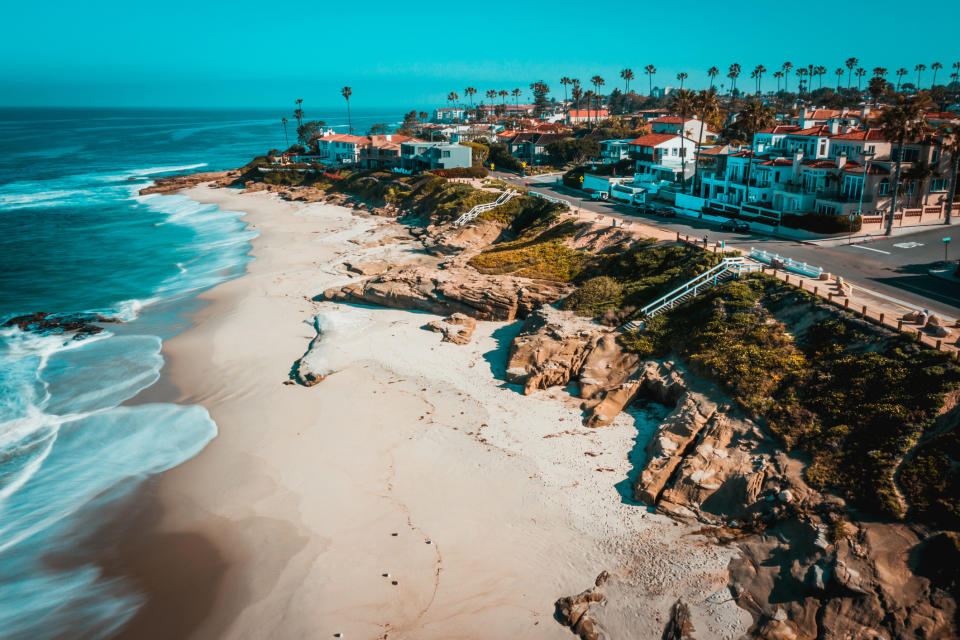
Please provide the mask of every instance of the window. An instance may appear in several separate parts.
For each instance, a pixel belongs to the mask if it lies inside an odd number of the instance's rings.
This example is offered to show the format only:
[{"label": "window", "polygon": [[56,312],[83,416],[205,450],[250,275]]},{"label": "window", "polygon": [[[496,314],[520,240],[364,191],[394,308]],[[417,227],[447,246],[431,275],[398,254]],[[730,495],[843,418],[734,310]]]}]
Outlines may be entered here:
[{"label": "window", "polygon": [[889,194],[890,185],[889,180],[884,180],[879,183],[878,188],[878,194],[882,196],[890,195]]},{"label": "window", "polygon": [[916,187],[916,181],[911,180],[903,183],[902,188],[903,186],[903,193],[907,195],[911,195],[915,193]]},{"label": "window", "polygon": [[450,156],[450,151],[446,150],[445,149],[442,153],[442,157],[447,158],[451,157]]},{"label": "window", "polygon": [[862,178],[849,175],[844,177],[844,181],[842,186],[841,193],[848,198],[855,199],[859,198],[861,196],[863,180]]},{"label": "window", "polygon": [[935,178],[931,180],[930,187],[930,192],[935,192],[946,191],[948,186],[948,180],[945,178]]},{"label": "window", "polygon": [[[915,148],[905,148],[903,155],[902,162],[917,162],[919,158],[919,149]],[[891,160],[896,161],[900,155],[900,150],[897,146],[891,149]]]},{"label": "window", "polygon": [[935,163],[938,162],[939,158],[939,153],[940,155],[939,149],[935,148],[933,150],[932,148],[931,159],[931,163]]}]

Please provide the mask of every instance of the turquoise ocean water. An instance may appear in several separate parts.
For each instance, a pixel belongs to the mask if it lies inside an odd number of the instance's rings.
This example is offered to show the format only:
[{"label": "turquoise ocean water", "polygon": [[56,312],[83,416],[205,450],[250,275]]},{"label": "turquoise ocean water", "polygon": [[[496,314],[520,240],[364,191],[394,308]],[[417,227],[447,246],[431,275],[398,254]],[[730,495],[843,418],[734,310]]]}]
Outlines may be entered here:
[{"label": "turquoise ocean water", "polygon": [[[96,312],[125,321],[82,341],[63,334],[38,335],[10,327],[0,331],[0,639],[109,638],[135,613],[143,598],[122,578],[106,577],[94,560],[77,559],[76,545],[102,525],[91,515],[133,491],[145,479],[195,456],[218,432],[204,407],[167,404],[123,404],[159,379],[162,341],[187,327],[197,293],[244,272],[253,232],[246,229],[236,213],[196,203],[183,196],[136,195],[152,176],[232,168],[269,149],[283,147],[282,110],[204,111],[180,110],[0,109],[0,324],[9,317],[36,312],[67,313]],[[400,110],[354,113],[354,128],[360,133],[376,122],[394,123]],[[345,117],[314,114],[344,132]]]}]

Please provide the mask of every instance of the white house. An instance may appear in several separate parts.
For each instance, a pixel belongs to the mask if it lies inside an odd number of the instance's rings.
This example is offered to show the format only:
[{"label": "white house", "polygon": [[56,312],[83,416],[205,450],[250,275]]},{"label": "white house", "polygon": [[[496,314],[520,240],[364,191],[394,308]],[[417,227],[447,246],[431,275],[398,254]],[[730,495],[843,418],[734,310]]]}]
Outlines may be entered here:
[{"label": "white house", "polygon": [[613,164],[622,160],[629,158],[630,151],[629,147],[631,139],[610,139],[599,142],[601,159],[604,164]]},{"label": "white house", "polygon": [[332,162],[337,162],[343,164],[354,164],[359,162],[362,149],[370,143],[370,138],[346,134],[330,134],[318,139],[317,142],[320,158]]},{"label": "white house", "polygon": [[684,135],[702,143],[716,138],[717,134],[709,129],[708,125],[695,117],[688,117],[685,119],[679,116],[669,115],[653,119],[650,123],[652,128],[652,133],[668,133],[678,135]]},{"label": "white house", "polygon": [[676,181],[681,174],[686,178],[692,177],[694,170],[694,160],[696,148],[696,141],[688,137],[666,133],[651,133],[630,141],[629,146],[631,154],[635,160],[636,182]]},{"label": "white house", "polygon": [[437,123],[457,123],[465,121],[466,110],[459,107],[445,107],[443,108],[439,108],[434,111],[433,121]]}]

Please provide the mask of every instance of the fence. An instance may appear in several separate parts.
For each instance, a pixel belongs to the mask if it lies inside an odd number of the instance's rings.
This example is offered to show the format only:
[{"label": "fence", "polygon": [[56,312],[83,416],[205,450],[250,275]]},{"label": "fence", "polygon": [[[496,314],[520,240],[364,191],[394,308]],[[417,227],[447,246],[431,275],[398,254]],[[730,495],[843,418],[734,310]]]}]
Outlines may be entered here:
[{"label": "fence", "polygon": [[552,202],[564,204],[568,209],[573,209],[572,205],[568,200],[561,198],[556,197],[533,191],[528,191],[527,195],[538,197],[542,199]]},{"label": "fence", "polygon": [[802,262],[796,261],[790,258],[751,247],[750,258],[769,265],[777,264],[782,265],[783,269],[809,277],[814,278],[819,278],[823,271],[821,267]]}]

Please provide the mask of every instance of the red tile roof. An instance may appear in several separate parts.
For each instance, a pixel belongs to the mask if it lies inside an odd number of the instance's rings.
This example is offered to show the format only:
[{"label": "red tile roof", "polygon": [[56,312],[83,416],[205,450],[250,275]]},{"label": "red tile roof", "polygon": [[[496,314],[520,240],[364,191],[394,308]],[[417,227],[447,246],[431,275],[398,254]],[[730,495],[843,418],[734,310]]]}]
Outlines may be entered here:
[{"label": "red tile roof", "polygon": [[830,136],[830,127],[827,125],[817,125],[806,129],[802,129],[798,131],[790,132],[789,135],[794,136]]},{"label": "red tile roof", "polygon": [[321,140],[356,144],[365,144],[370,142],[369,138],[362,136],[358,136],[347,134],[335,134],[323,137]]},{"label": "red tile roof", "polygon": [[862,129],[842,134],[834,135],[830,137],[835,140],[845,140],[862,141],[866,140],[881,141],[885,140],[881,129],[877,128],[872,128],[868,130]]},{"label": "red tile roof", "polygon": [[629,142],[629,146],[634,146],[655,147],[675,138],[679,137],[679,134],[657,133],[651,133],[635,139]]},{"label": "red tile roof", "polygon": [[774,158],[760,163],[760,165],[765,166],[792,166],[793,162],[791,158]]},{"label": "red tile roof", "polygon": [[842,111],[833,109],[816,109],[808,112],[805,119],[827,119],[839,117],[842,115]]},{"label": "red tile roof", "polygon": [[796,132],[801,130],[801,127],[794,125],[776,125],[776,126],[759,130],[758,133],[765,133],[780,134],[791,133]]},{"label": "red tile roof", "polygon": [[[669,115],[656,118],[651,121],[652,123],[675,124],[681,124],[685,121],[679,116]],[[688,122],[694,118],[687,118]]]}]

